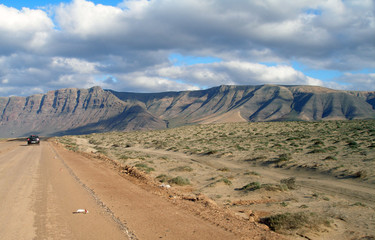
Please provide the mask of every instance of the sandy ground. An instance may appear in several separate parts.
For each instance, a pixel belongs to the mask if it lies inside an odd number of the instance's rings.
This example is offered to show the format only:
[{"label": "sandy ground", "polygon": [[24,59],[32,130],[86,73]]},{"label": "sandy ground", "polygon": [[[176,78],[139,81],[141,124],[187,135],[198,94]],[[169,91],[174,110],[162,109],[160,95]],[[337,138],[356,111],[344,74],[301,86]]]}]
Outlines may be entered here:
[{"label": "sandy ground", "polygon": [[[165,198],[165,191],[135,182],[119,174],[117,167],[106,161],[91,158],[66,150],[51,142],[42,141],[40,145],[27,146],[23,141],[0,142],[0,216],[0,239],[242,239],[279,239],[279,236],[254,224],[250,224],[242,232],[214,221],[208,216],[204,217],[196,212],[201,208],[192,202],[182,205],[171,197]],[[74,214],[73,212],[81,207],[89,210],[89,214]],[[213,208],[219,215],[221,210]],[[206,211],[203,207],[201,212]]]},{"label": "sandy ground", "polygon": [[[218,177],[213,171],[206,171],[200,176],[195,172],[195,184],[201,187],[192,191],[203,193],[216,201],[220,206],[228,208],[245,219],[249,219],[249,211],[260,217],[278,213],[289,212],[312,211],[328,217],[331,222],[330,227],[321,226],[317,229],[304,229],[295,235],[284,236],[293,239],[361,239],[375,234],[375,189],[372,184],[346,179],[338,179],[332,176],[315,171],[303,169],[282,169],[257,166],[249,167],[246,162],[235,162],[208,156],[188,156],[182,153],[155,149],[148,149],[137,147],[130,147],[129,151],[142,152],[157,157],[168,157],[168,168],[160,167],[159,169],[172,169],[180,165],[191,166],[197,170],[201,164],[206,169],[231,169],[226,173],[221,172],[219,178],[228,175],[228,179],[241,173],[245,168],[258,174],[251,179],[275,185],[281,180],[292,176],[296,178],[297,189],[286,191],[267,191],[263,189],[245,194],[233,191],[234,185],[240,187],[249,182],[242,177],[236,184],[233,178],[233,185],[229,186],[219,183],[212,186],[202,185],[199,181],[204,182],[204,179]],[[151,173],[156,177],[159,173]],[[191,173],[189,178],[193,179]]]},{"label": "sandy ground", "polygon": [[[0,143],[0,190],[1,194],[0,203],[0,239],[119,239],[126,239],[125,234],[120,229],[95,201],[69,173],[61,160],[48,143],[44,142],[39,145],[28,146],[24,142],[14,141]],[[79,208],[89,208],[89,214],[73,214]]]},{"label": "sandy ground", "polygon": [[[375,239],[375,174],[374,170],[375,156],[375,126],[373,121],[333,121],[314,123],[287,122],[265,123],[238,123],[189,126],[158,131],[144,131],[124,133],[117,132],[79,136],[66,136],[58,139],[68,148],[77,152],[86,152],[90,155],[99,157],[104,154],[121,165],[134,166],[156,182],[163,181],[172,185],[171,189],[185,192],[186,197],[179,197],[188,200],[201,195],[205,196],[216,204],[222,210],[226,210],[244,221],[235,220],[230,216],[228,221],[223,221],[213,213],[199,215],[223,228],[238,234],[244,229],[248,230],[252,223],[264,223],[267,218],[280,215],[295,214],[311,214],[316,217],[312,222],[297,226],[285,224],[282,229],[274,229],[286,238],[293,239]],[[180,186],[172,181],[177,176],[190,181],[188,185]],[[283,181],[292,177],[295,181],[295,186],[285,188]],[[243,190],[248,184],[257,184],[258,188]],[[189,201],[185,201],[180,207],[185,208]],[[292,220],[283,221],[289,224]],[[171,196],[179,196],[172,192]],[[283,155],[287,156],[282,160]]]}]

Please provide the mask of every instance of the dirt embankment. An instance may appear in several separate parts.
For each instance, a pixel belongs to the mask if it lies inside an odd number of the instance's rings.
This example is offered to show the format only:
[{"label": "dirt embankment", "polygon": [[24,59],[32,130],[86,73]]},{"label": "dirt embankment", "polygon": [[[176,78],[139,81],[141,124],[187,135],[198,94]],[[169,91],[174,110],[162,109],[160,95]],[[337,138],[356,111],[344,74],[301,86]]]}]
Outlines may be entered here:
[{"label": "dirt embankment", "polygon": [[57,144],[53,143],[54,148],[59,156],[87,188],[99,199],[101,204],[110,210],[111,214],[131,231],[139,239],[153,239],[157,238],[170,239],[280,239],[279,235],[271,231],[264,225],[249,221],[236,216],[232,212],[220,207],[213,201],[202,195],[191,194],[191,189],[169,189],[163,188],[148,176],[134,168],[123,167],[103,155],[83,153],[78,154],[64,149]]}]

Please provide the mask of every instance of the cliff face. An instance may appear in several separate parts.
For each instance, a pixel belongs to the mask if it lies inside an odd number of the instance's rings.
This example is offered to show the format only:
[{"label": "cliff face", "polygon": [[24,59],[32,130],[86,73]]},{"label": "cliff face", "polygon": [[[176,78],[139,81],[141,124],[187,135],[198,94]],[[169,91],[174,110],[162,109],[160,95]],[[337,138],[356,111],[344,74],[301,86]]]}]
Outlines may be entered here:
[{"label": "cliff face", "polygon": [[30,134],[48,135],[77,134],[111,131],[124,131],[144,129],[158,129],[196,123],[234,122],[242,121],[313,120],[360,119],[375,118],[375,92],[367,92],[339,91],[319,87],[303,86],[289,86],[264,85],[260,86],[222,86],[200,91],[188,91],[144,94],[108,91],[95,87],[88,89],[63,89],[26,97],[18,97],[0,98],[0,138],[26,136]]},{"label": "cliff face", "polygon": [[[121,116],[130,116],[133,118],[143,118],[141,113],[148,112],[140,107],[136,112],[131,110],[132,106],[126,104],[108,91],[105,91],[98,87],[87,89],[63,89],[49,92],[46,94],[35,95],[28,97],[20,97],[0,98],[0,137],[13,137],[26,136],[30,134],[51,135],[58,135],[68,133],[72,133],[72,129],[77,129],[76,133],[94,132],[112,130],[121,130],[132,129],[132,123],[131,119],[123,123]],[[160,121],[153,127],[160,128],[165,126],[164,121]],[[121,123],[118,128],[110,127],[117,121]],[[108,124],[109,119],[113,120]],[[140,125],[136,127],[144,127]]]}]

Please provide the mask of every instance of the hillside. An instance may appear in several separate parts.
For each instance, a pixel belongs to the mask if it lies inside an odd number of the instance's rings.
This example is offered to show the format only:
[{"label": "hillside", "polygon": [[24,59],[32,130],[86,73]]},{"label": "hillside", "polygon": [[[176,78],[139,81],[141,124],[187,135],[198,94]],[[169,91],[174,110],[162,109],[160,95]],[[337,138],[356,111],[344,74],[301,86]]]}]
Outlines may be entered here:
[{"label": "hillside", "polygon": [[367,92],[341,91],[319,87],[307,86],[289,86],[263,85],[261,86],[222,86],[200,91],[191,91],[149,94],[120,93],[112,91],[112,93],[125,102],[142,104],[149,112],[169,122],[173,126],[185,123],[237,122],[246,121],[264,121],[297,120],[314,121],[319,120],[358,119],[375,118],[375,92]]},{"label": "hillside", "polygon": [[102,132],[114,130],[131,130],[148,128],[152,129],[165,127],[165,122],[152,116],[144,109],[140,106],[135,104],[126,104],[108,91],[105,91],[98,87],[94,87],[89,89],[63,89],[49,92],[46,94],[35,95],[28,97],[20,97],[0,98],[0,135],[2,138],[9,137],[17,137],[26,136],[30,134],[38,134],[48,136],[81,133]]},{"label": "hillside", "polygon": [[375,118],[375,92],[339,91],[320,87],[306,86],[292,86],[263,85],[259,86],[220,86],[205,90],[156,93],[137,93],[117,92],[96,87],[88,89],[63,89],[26,97],[0,97],[0,138],[25,136],[32,133],[49,136],[53,135],[78,134],[112,131],[126,131],[146,129],[158,129],[188,124],[230,122],[299,120],[308,121],[325,120],[364,119]]}]

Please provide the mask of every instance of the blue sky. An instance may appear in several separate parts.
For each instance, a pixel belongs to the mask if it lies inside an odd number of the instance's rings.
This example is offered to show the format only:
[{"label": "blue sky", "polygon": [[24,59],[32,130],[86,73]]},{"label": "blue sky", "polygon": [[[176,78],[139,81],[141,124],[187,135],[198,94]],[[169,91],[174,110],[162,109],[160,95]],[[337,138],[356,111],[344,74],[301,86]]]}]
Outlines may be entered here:
[{"label": "blue sky", "polygon": [[249,85],[274,84],[291,85],[314,85],[343,90],[375,91],[375,8],[373,0],[351,1],[337,0],[333,1],[317,0],[294,1],[272,0],[257,1],[243,0],[236,1],[164,0],[90,1],[86,0],[46,1],[30,1],[2,0],[0,4],[0,96],[20,95],[25,96],[62,88],[88,88],[96,85],[118,91],[151,92],[194,90],[226,84]]},{"label": "blue sky", "polygon": [[[62,1],[56,0],[52,1],[44,0],[2,0],[1,3],[7,6],[12,7],[19,9],[21,9],[24,7],[35,9],[40,7],[44,7],[50,5],[58,5],[61,3],[68,3],[72,1],[66,0]],[[90,2],[92,2],[96,4],[100,4],[116,6],[123,1],[119,0],[110,0],[106,1],[94,0]]]}]

